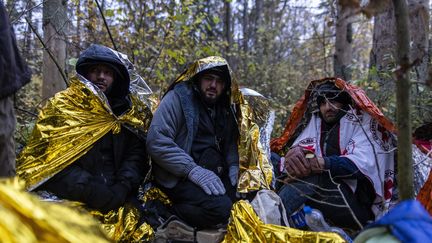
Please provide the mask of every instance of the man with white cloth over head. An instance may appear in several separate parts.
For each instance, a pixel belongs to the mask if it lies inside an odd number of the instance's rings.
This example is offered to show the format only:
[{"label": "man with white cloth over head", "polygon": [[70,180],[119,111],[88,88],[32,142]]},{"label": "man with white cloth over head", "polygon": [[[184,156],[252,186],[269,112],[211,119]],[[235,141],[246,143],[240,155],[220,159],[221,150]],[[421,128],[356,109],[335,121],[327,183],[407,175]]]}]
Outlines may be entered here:
[{"label": "man with white cloth over head", "polygon": [[278,193],[282,200],[289,216],[305,204],[318,209],[322,212],[327,221],[334,225],[345,228],[357,229],[379,216],[386,210],[390,201],[394,184],[394,146],[392,134],[394,127],[392,123],[384,117],[377,107],[369,100],[362,90],[339,79],[325,79],[312,81],[302,98],[296,105],[281,137],[273,140],[271,145],[272,151],[284,155],[279,161],[274,153],[275,160],[280,162],[279,171],[284,179]]}]

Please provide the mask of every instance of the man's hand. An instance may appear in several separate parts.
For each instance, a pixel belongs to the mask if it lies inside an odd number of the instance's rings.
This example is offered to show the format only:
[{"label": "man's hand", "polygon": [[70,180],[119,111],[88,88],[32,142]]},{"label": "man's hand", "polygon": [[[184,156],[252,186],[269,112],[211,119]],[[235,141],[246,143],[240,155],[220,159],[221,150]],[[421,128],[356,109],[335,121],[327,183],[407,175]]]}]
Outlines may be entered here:
[{"label": "man's hand", "polygon": [[237,184],[238,180],[239,166],[237,165],[233,165],[229,167],[229,178],[232,186],[235,187]]},{"label": "man's hand", "polygon": [[203,168],[199,166],[196,166],[189,172],[188,177],[192,182],[199,186],[204,190],[206,194],[211,195],[222,195],[226,192],[223,184],[218,176],[213,172],[209,170]]},{"label": "man's hand", "polygon": [[324,166],[325,162],[324,163],[324,158],[316,156],[316,155],[312,153],[308,153],[307,152],[306,157],[309,162],[312,173],[320,173],[324,170]]},{"label": "man's hand", "polygon": [[285,156],[285,167],[287,171],[288,174],[292,176],[297,178],[301,178],[307,176],[311,173],[311,166],[309,162],[305,157],[304,149],[299,146],[297,146],[290,149]]}]

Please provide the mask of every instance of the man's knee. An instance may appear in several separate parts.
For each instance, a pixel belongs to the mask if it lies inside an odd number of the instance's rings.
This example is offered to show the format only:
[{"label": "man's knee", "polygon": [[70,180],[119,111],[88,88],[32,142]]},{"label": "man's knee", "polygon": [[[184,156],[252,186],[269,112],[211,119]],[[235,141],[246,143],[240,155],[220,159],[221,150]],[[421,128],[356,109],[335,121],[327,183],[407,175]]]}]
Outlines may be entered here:
[{"label": "man's knee", "polygon": [[230,215],[230,213],[232,206],[232,202],[230,198],[226,195],[222,195],[224,196],[218,196],[213,198],[208,206],[205,206],[206,214],[211,215],[214,219],[216,223],[226,223]]},{"label": "man's knee", "polygon": [[308,196],[312,196],[316,193],[317,189],[320,185],[318,184],[321,175],[313,175],[308,177],[302,178],[301,181],[294,181],[283,185],[278,192],[279,197],[280,197],[285,207],[287,212],[289,215],[299,208],[307,199]]}]

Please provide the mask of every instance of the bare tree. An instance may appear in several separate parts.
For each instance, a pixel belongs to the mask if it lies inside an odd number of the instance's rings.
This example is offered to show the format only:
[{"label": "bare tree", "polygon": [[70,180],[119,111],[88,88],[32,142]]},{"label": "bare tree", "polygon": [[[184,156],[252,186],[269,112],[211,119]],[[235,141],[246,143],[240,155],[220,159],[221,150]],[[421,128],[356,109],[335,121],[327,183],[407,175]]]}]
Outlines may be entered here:
[{"label": "bare tree", "polygon": [[353,34],[352,23],[355,13],[359,10],[359,6],[343,4],[342,1],[338,1],[337,5],[336,28],[335,50],[333,68],[334,72],[334,76],[339,77],[347,81],[351,79],[351,65],[353,54],[352,42],[353,38]]},{"label": "bare tree", "polygon": [[[66,45],[65,36],[67,25],[66,1],[58,0],[46,0],[43,5],[43,20],[44,42],[48,50],[44,50],[43,59],[43,79],[42,98],[45,99],[51,97],[57,92],[66,88],[65,82],[60,72],[64,72],[65,68],[66,50]],[[62,70],[58,69],[55,62],[59,65]],[[48,51],[50,51],[53,56],[49,55]]]},{"label": "bare tree", "polygon": [[232,16],[231,6],[231,2],[227,0],[225,0],[224,3],[224,10],[225,14],[224,23],[224,31],[226,44],[225,53],[228,62],[231,63],[230,54],[230,49],[233,43],[232,33],[231,29],[231,20]]},{"label": "bare tree", "polygon": [[[376,80],[381,87],[386,90],[392,90],[396,87],[390,72],[396,67],[396,25],[394,13],[394,7],[392,2],[388,2],[385,6],[381,6],[382,11],[374,18],[373,44],[370,56],[370,65],[372,71],[368,77],[372,80]],[[411,45],[410,59],[414,61],[412,76],[410,77],[417,81],[425,82],[427,78],[427,72],[428,50],[429,46],[428,39],[429,27],[428,0],[408,0],[409,28],[412,32],[410,41]],[[377,94],[375,94],[379,100],[387,97],[381,97]]]},{"label": "bare tree", "polygon": [[[24,34],[24,42],[23,53],[22,51],[23,56],[26,60],[30,60],[33,59],[31,55],[32,36],[32,32],[30,26],[27,25],[27,27]],[[34,1],[30,0],[28,0],[27,4],[26,9],[31,9],[35,6]],[[26,14],[26,18],[30,20],[32,19],[33,15],[33,11],[27,11]]]}]

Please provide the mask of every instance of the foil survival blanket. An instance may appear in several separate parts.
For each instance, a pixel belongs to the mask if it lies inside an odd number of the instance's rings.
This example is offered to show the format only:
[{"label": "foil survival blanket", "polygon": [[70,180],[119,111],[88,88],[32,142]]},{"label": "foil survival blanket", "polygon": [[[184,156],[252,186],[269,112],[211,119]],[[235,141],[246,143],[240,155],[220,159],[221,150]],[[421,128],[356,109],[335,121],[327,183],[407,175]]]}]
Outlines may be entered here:
[{"label": "foil survival blanket", "polygon": [[235,203],[231,211],[230,222],[227,229],[227,233],[224,238],[223,242],[289,242],[293,243],[308,242],[333,243],[339,243],[346,242],[337,233],[327,232],[318,232],[304,231],[288,227],[263,223],[256,214],[252,206],[246,201],[242,200]]},{"label": "foil survival blanket", "polygon": [[[18,157],[17,162],[17,176],[24,181],[26,189],[30,191],[38,186],[75,161],[87,152],[97,140],[110,131],[117,133],[126,128],[121,125],[126,125],[133,130],[146,132],[152,117],[151,110],[139,99],[131,94],[132,107],[129,111],[118,117],[113,114],[104,95],[92,85],[89,81],[73,78],[70,87],[63,91],[56,94],[54,98],[50,99],[39,115],[39,119],[35,126],[31,137],[27,145]],[[138,225],[139,213],[136,209],[126,205],[118,210],[109,212],[105,215],[95,211],[91,213],[98,218],[111,239],[132,241],[136,239],[151,238],[153,234],[151,227],[145,223]]]}]

